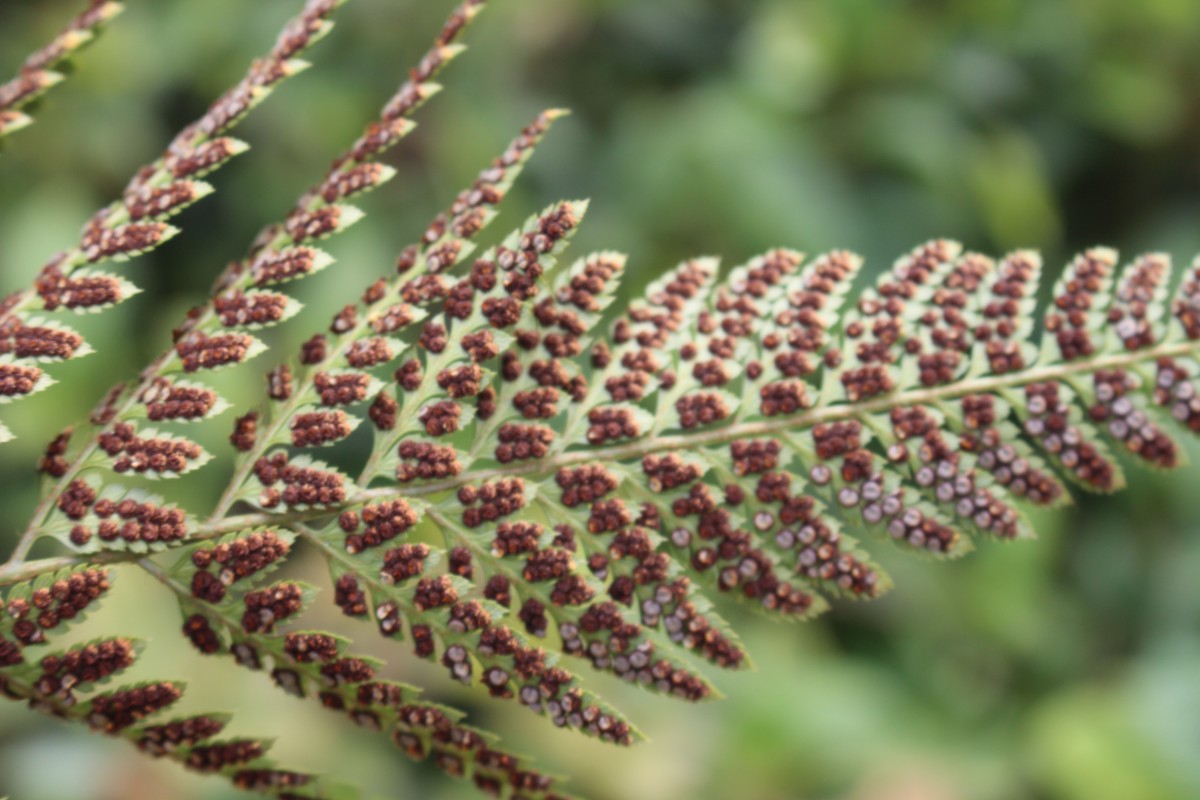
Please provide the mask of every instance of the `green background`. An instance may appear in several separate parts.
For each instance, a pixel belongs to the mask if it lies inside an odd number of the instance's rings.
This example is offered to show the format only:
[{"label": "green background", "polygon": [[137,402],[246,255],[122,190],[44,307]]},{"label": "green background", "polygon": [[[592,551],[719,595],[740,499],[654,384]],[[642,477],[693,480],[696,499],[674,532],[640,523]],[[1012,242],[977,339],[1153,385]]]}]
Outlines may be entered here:
[{"label": "green background", "polygon": [[[298,288],[310,311],[270,335],[282,349],[222,378],[222,391],[242,407],[255,401],[263,371],[391,265],[394,255],[540,108],[571,106],[506,205],[501,231],[559,197],[592,197],[593,207],[575,250],[611,248],[631,253],[628,294],[685,256],[720,253],[732,265],[772,246],[859,250],[873,275],[922,239],[943,235],[990,254],[1018,246],[1042,248],[1052,277],[1075,250],[1102,242],[1133,253],[1161,248],[1186,266],[1200,245],[1200,5],[1193,0],[976,0],[972,2],[819,0],[495,0],[467,37],[472,49],[443,76],[448,90],[419,115],[420,129],[390,157],[399,178],[363,202],[369,218],[329,246],[341,263]],[[1194,468],[1163,476],[1129,465],[1134,489],[1038,517],[1038,542],[988,547],[953,566],[890,558],[898,589],[871,606],[842,606],[815,623],[778,627],[726,605],[758,663],[758,673],[716,676],[726,700],[691,708],[595,677],[591,684],[630,713],[652,741],[625,752],[556,731],[534,716],[455,688],[444,675],[360,628],[360,649],[391,658],[395,675],[463,707],[545,768],[575,776],[570,788],[595,798],[742,798],[1159,800],[1200,796],[1200,497]],[[63,385],[3,413],[20,439],[0,449],[5,545],[34,503],[33,464],[43,443],[166,345],[170,329],[262,224],[278,218],[387,97],[451,8],[444,0],[354,0],[339,13],[337,31],[310,54],[314,68],[287,84],[237,131],[254,149],[213,177],[219,193],[179,219],[185,234],[122,270],[147,292],[119,309],[80,324],[101,353],[55,370]],[[72,242],[82,222],[267,47],[297,0],[128,0],[129,9],[0,157],[0,291],[25,285],[48,255]],[[138,677],[191,677],[185,710],[242,709],[231,732],[279,736],[275,752],[285,763],[328,772],[388,797],[453,798],[476,796],[329,713],[276,691],[266,678],[196,655],[179,635],[176,608],[144,576],[123,570],[114,597],[87,628],[151,637]],[[0,706],[0,793],[24,800],[229,797],[232,790],[7,703]],[[10,71],[77,9],[69,0],[4,0],[0,5],[0,74]],[[220,488],[219,463],[168,494],[201,511]],[[226,420],[201,434],[210,449],[225,454]],[[296,571],[324,585],[319,562],[300,557]],[[344,624],[322,607],[312,625]]]}]

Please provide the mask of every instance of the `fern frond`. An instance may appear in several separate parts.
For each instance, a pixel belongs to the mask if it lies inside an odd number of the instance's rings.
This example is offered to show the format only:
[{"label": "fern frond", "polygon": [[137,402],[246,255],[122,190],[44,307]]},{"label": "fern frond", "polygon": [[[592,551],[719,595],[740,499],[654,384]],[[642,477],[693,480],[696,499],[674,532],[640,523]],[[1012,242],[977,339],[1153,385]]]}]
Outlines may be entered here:
[{"label": "fern frond", "polygon": [[[86,726],[93,731],[123,738],[152,756],[168,758],[201,773],[222,775],[238,787],[263,794],[313,798],[331,797],[316,776],[281,770],[265,756],[270,742],[251,739],[213,741],[229,721],[229,714],[208,714],[159,722],[163,713],[181,698],[186,687],[179,681],[152,681],[130,684],[99,692],[133,664],[144,644],[120,637],[90,641],[61,651],[47,652],[54,636],[82,621],[110,590],[110,571],[96,567],[80,567],[40,576],[32,581],[12,586],[2,599],[0,621],[0,691],[11,700],[24,701],[34,710]],[[266,780],[273,773],[277,780]]]},{"label": "fern frond", "polygon": [[[82,313],[103,311],[133,296],[138,290],[128,280],[95,267],[107,261],[124,261],[154,249],[177,234],[179,230],[165,221],[213,192],[213,187],[200,179],[249,147],[227,134],[283,81],[308,66],[297,57],[328,33],[333,23],[328,19],[345,0],[309,0],[302,11],[286,24],[269,54],[253,63],[244,77],[209,107],[204,115],[177,134],[161,157],[137,170],[121,198],[98,211],[84,227],[79,241],[44,264],[34,284],[0,301],[0,398],[10,402],[46,388],[53,382],[40,363],[65,361],[91,352],[80,335],[62,323],[45,321],[39,314],[68,311]],[[235,349],[253,350],[253,342],[222,340],[193,355],[197,362],[211,361],[219,355],[213,345],[224,344],[223,354]],[[120,4],[97,2],[76,21],[98,23],[119,10]],[[268,298],[255,298],[263,301],[253,313],[282,315],[288,310],[271,306]],[[42,60],[55,58],[53,44]]]},{"label": "fern frond", "polygon": [[95,40],[107,24],[124,10],[124,4],[110,0],[89,0],[87,7],[77,15],[47,44],[26,58],[15,77],[0,86],[0,145],[7,136],[32,124],[34,120],[27,109],[46,93],[65,79],[66,75],[60,68]]}]

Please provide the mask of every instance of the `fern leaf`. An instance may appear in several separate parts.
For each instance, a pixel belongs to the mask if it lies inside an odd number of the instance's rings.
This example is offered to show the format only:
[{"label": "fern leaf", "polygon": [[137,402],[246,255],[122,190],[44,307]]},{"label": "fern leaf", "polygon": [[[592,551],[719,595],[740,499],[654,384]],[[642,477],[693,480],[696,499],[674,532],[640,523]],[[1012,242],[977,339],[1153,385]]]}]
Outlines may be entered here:
[{"label": "fern leaf", "polygon": [[[49,386],[35,361],[74,359],[90,352],[79,335],[56,323],[47,324],[32,315],[39,311],[99,312],[129,298],[138,291],[129,281],[93,266],[106,261],[124,261],[158,247],[179,232],[165,221],[211,193],[214,187],[198,179],[247,149],[243,143],[224,135],[283,81],[306,66],[295,57],[324,36],[333,25],[328,19],[342,0],[309,0],[303,11],[290,21],[266,58],[255,61],[241,81],[210,106],[205,115],[178,133],[162,156],[135,172],[121,199],[98,211],[84,228],[79,242],[55,256],[42,268],[33,286],[10,295],[0,305],[0,355],[5,373],[0,375],[0,397],[13,400]],[[54,44],[33,57],[22,77],[0,89],[0,137],[5,127],[5,89],[46,80],[37,76],[54,76],[45,68],[67,56],[91,37],[91,32],[122,9],[121,4],[95,0]],[[19,104],[30,97],[14,93],[11,104]],[[239,343],[244,350],[252,349],[252,342]],[[215,359],[212,347],[204,352]],[[228,349],[236,343],[222,342]]]},{"label": "fern leaf", "polygon": [[70,62],[73,57],[94,41],[108,23],[124,10],[123,4],[109,0],[89,0],[87,7],[77,15],[47,44],[26,58],[20,68],[18,75],[0,86],[0,142],[9,135],[32,124],[33,120],[28,107],[65,79],[65,73],[57,68]]}]

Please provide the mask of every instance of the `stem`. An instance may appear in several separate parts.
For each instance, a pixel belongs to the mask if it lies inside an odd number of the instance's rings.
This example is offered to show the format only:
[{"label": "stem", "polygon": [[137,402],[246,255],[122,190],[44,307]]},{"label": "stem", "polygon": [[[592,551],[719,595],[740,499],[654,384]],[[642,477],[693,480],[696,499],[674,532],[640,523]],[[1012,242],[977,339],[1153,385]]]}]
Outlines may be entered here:
[{"label": "stem", "polygon": [[[609,447],[571,450],[545,460],[466,472],[455,477],[418,486],[396,486],[357,490],[338,506],[275,513],[257,512],[210,520],[194,530],[187,541],[199,541],[258,526],[281,526],[333,516],[342,509],[367,502],[402,497],[418,497],[453,491],[467,484],[499,478],[554,473],[563,467],[592,462],[628,461],[661,451],[681,451],[729,443],[743,438],[763,436],[887,411],[896,408],[935,403],[973,394],[989,393],[1101,370],[1125,368],[1157,359],[1200,355],[1199,341],[1163,343],[1150,349],[1099,356],[1074,362],[1036,367],[1017,373],[979,377],[941,386],[908,390],[856,404],[838,403],[788,417],[735,424],[712,430],[657,437]],[[68,566],[87,563],[114,563],[141,560],[145,555],[120,551],[60,557],[28,562],[16,558],[0,567],[0,586],[9,585]]]}]

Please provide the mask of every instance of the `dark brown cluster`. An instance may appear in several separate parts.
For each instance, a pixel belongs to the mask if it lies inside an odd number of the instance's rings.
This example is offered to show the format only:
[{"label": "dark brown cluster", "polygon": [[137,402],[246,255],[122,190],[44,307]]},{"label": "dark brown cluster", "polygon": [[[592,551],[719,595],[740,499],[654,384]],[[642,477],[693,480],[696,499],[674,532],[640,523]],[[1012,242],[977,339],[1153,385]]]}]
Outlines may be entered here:
[{"label": "dark brown cluster", "polygon": [[338,169],[330,173],[321,184],[318,192],[325,202],[331,204],[376,187],[382,183],[386,174],[385,167],[379,163],[368,162]]},{"label": "dark brown cluster", "polygon": [[37,367],[10,363],[8,364],[0,364],[0,397],[15,397],[27,395],[34,391],[43,374],[42,370]]},{"label": "dark brown cluster", "polygon": [[607,533],[618,531],[631,523],[633,519],[624,501],[618,498],[617,499],[603,500],[593,503],[587,525],[589,531],[594,534]]},{"label": "dark brown cluster", "polygon": [[381,431],[389,431],[394,430],[398,422],[398,416],[400,408],[397,400],[387,391],[382,391],[375,398],[368,410],[368,416],[377,429]]},{"label": "dark brown cluster", "polygon": [[[343,476],[336,472],[315,467],[300,466],[290,463],[285,453],[277,453],[269,457],[260,458],[255,464],[254,469],[256,476],[264,488],[259,500],[263,508],[276,508],[281,502],[288,507],[330,505],[342,502],[346,496]],[[283,483],[282,491],[277,487]]]},{"label": "dark brown cluster", "polygon": [[501,479],[483,484],[478,487],[468,485],[459,489],[457,497],[464,506],[463,517],[463,524],[472,528],[513,514],[525,505],[524,482],[519,478]]},{"label": "dark brown cluster", "polygon": [[261,633],[268,634],[273,632],[275,624],[281,622],[298,613],[303,608],[303,592],[298,584],[288,582],[276,584],[264,589],[247,593],[244,598],[245,611],[241,621],[243,630],[249,633]]},{"label": "dark brown cluster", "polygon": [[496,460],[503,464],[518,460],[539,459],[546,456],[555,437],[553,430],[546,426],[514,424],[510,423],[501,426],[498,432],[498,443],[494,453]]},{"label": "dark brown cluster", "polygon": [[384,582],[393,585],[398,584],[417,576],[423,572],[425,561],[430,553],[430,548],[421,542],[416,544],[405,544],[385,552],[381,577]]},{"label": "dark brown cluster", "polygon": [[92,699],[87,721],[90,726],[111,734],[125,729],[141,720],[171,705],[182,696],[182,691],[174,683],[160,682],[96,696]]},{"label": "dark brown cluster", "polygon": [[733,462],[735,473],[740,476],[758,474],[776,469],[779,465],[782,452],[782,444],[776,439],[764,439],[762,440],[740,440],[732,442],[730,446],[730,456]]},{"label": "dark brown cluster", "polygon": [[142,728],[136,743],[139,749],[152,755],[159,756],[175,751],[180,748],[191,746],[217,735],[224,729],[224,723],[216,718],[205,716],[196,716],[159,725],[149,726]]},{"label": "dark brown cluster", "polygon": [[66,474],[70,466],[69,462],[66,457],[72,434],[72,429],[68,428],[53,439],[47,446],[43,456],[38,460],[38,471],[53,478],[61,478]]},{"label": "dark brown cluster", "polygon": [[298,447],[315,447],[329,444],[342,440],[351,434],[352,428],[348,417],[342,410],[320,411],[298,413],[292,418],[289,424],[292,445]]},{"label": "dark brown cluster", "polygon": [[556,298],[560,304],[573,306],[583,312],[594,313],[601,310],[600,297],[605,291],[609,283],[623,270],[624,264],[621,258],[612,254],[603,253],[589,256],[578,272],[572,275],[571,280],[556,292]]},{"label": "dark brown cluster", "polygon": [[164,166],[175,178],[200,177],[218,168],[243,150],[245,147],[230,137],[219,137],[193,146],[181,146],[178,141],[164,156],[163,161]]},{"label": "dark brown cluster", "polygon": [[1096,350],[1093,328],[1099,310],[1097,306],[1102,294],[1108,290],[1116,261],[1114,253],[1104,250],[1090,250],[1075,259],[1069,267],[1053,300],[1053,308],[1045,315],[1045,330],[1056,338],[1063,361],[1070,361],[1093,355]]},{"label": "dark brown cluster", "polygon": [[850,402],[858,402],[891,392],[894,387],[894,381],[887,367],[882,365],[869,365],[859,368],[847,370],[841,374],[840,379],[845,391],[846,397]]},{"label": "dark brown cluster", "polygon": [[371,318],[370,324],[373,330],[380,335],[392,334],[410,325],[416,318],[414,310],[410,305],[403,303],[390,306]]},{"label": "dark brown cluster", "polygon": [[513,326],[520,320],[522,306],[520,301],[513,297],[488,297],[482,303],[482,312],[492,326],[498,329],[503,329]]},{"label": "dark brown cluster", "polygon": [[153,421],[170,420],[193,420],[203,418],[211,412],[217,401],[216,393],[205,387],[174,384],[165,378],[156,378],[139,396],[139,400],[146,406],[148,418]]},{"label": "dark brown cluster", "polygon": [[0,355],[11,354],[19,358],[64,360],[70,359],[83,344],[83,338],[75,332],[61,328],[47,326],[27,325],[14,316],[0,324]]},{"label": "dark brown cluster", "polygon": [[476,363],[442,370],[437,376],[438,385],[452,398],[459,399],[474,396],[480,391],[483,374],[481,369]]},{"label": "dark brown cluster", "polygon": [[271,531],[260,531],[210,547],[202,547],[192,553],[191,561],[197,569],[192,582],[192,596],[208,602],[218,602],[225,597],[227,586],[264,570],[285,556],[290,550],[290,543]]},{"label": "dark brown cluster", "polygon": [[405,533],[419,521],[418,515],[404,499],[400,499],[364,506],[360,514],[353,512],[344,512],[339,519],[339,525],[347,535],[345,543],[347,551],[353,554],[361,552],[367,548],[376,547]]},{"label": "dark brown cluster", "polygon": [[35,284],[35,288],[43,303],[43,307],[49,312],[62,308],[73,310],[95,309],[115,304],[124,299],[122,286],[119,280],[110,275],[94,274],[77,277],[69,277],[63,274],[57,262],[53,262],[40,272]]},{"label": "dark brown cluster", "polygon": [[649,488],[654,492],[665,492],[692,483],[700,477],[701,471],[695,464],[687,463],[677,454],[670,453],[662,456],[652,454],[645,456],[642,461],[642,469],[647,478]]},{"label": "dark brown cluster", "polygon": [[368,613],[368,609],[366,593],[361,587],[357,579],[353,574],[348,573],[338,578],[335,584],[335,602],[347,617],[363,617]]},{"label": "dark brown cluster", "polygon": [[1170,277],[1170,260],[1167,256],[1158,254],[1140,256],[1122,277],[1107,314],[1107,324],[1113,328],[1127,350],[1132,351],[1149,347],[1155,343],[1157,336],[1150,313],[1157,303],[1158,295]]},{"label": "dark brown cluster", "polygon": [[246,293],[239,290],[229,293],[220,295],[213,300],[213,308],[223,326],[228,327],[251,326],[267,326],[277,323],[283,319],[287,309],[289,298],[283,294],[261,291]]},{"label": "dark brown cluster", "polygon": [[540,419],[551,419],[557,415],[558,411],[559,389],[552,387],[541,387],[519,392],[513,397],[513,405],[525,419],[531,420]]},{"label": "dark brown cluster", "polygon": [[300,345],[300,363],[306,365],[314,365],[325,361],[328,355],[328,338],[323,334],[317,333]]},{"label": "dark brown cluster", "polygon": [[134,256],[152,249],[162,242],[172,230],[169,225],[159,222],[132,223],[110,229],[94,219],[87,227],[80,242],[80,249],[87,262],[93,263],[110,258],[120,259]]},{"label": "dark brown cluster", "polygon": [[1117,475],[1116,467],[1101,454],[1094,443],[1087,441],[1082,431],[1070,421],[1070,406],[1061,396],[1060,385],[1053,383],[1036,383],[1025,386],[1025,433],[1037,442],[1043,450],[1081,481],[1104,491],[1114,490]]},{"label": "dark brown cluster", "polygon": [[138,436],[134,427],[128,423],[118,423],[97,437],[97,445],[114,460],[112,468],[117,474],[131,471],[139,473],[181,473],[202,456],[203,451],[198,445],[187,440],[171,439],[163,437],[146,439]]},{"label": "dark brown cluster", "polygon": [[1173,468],[1179,465],[1180,457],[1178,446],[1144,411],[1136,406],[1133,399],[1140,386],[1140,380],[1124,370],[1100,370],[1092,376],[1096,402],[1088,409],[1089,418],[1096,424],[1103,424],[1114,439],[1123,443],[1130,452],[1153,465],[1162,468]]},{"label": "dark brown cluster", "polygon": [[775,416],[795,414],[809,406],[806,383],[795,380],[771,382],[760,389],[760,412],[765,416]]},{"label": "dark brown cluster", "polygon": [[332,636],[320,633],[300,632],[293,632],[287,634],[284,640],[284,651],[295,663],[328,663],[338,658],[340,654],[337,640]]},{"label": "dark brown cluster", "polygon": [[295,210],[290,214],[285,226],[287,234],[291,239],[293,244],[302,244],[324,238],[336,232],[341,222],[344,210],[338,206],[326,206],[311,211],[305,210]]},{"label": "dark brown cluster", "polygon": [[223,770],[228,767],[244,764],[260,758],[266,752],[261,742],[254,740],[232,740],[211,745],[200,745],[192,748],[187,757],[187,764],[189,768],[202,772],[213,772]]},{"label": "dark brown cluster", "polygon": [[479,364],[490,360],[500,355],[500,350],[490,330],[484,330],[465,335],[462,339],[461,344],[462,350],[469,355],[473,362]]},{"label": "dark brown cluster", "polygon": [[386,339],[377,337],[368,337],[354,342],[347,350],[345,355],[347,362],[353,367],[359,369],[369,369],[391,361],[394,357],[394,353],[390,344]]},{"label": "dark brown cluster", "polygon": [[462,469],[455,448],[407,439],[399,444],[398,453],[402,463],[397,467],[396,477],[399,482],[406,483],[415,480],[434,480],[448,478],[459,474]]},{"label": "dark brown cluster", "polygon": [[303,277],[313,272],[316,268],[318,261],[318,251],[309,247],[293,247],[278,251],[268,250],[259,255],[250,267],[250,274],[255,286],[259,288]]},{"label": "dark brown cluster", "polygon": [[266,373],[266,394],[275,401],[286,401],[292,394],[294,387],[294,382],[292,378],[292,371],[285,362]]},{"label": "dark brown cluster", "polygon": [[318,372],[314,378],[314,384],[323,406],[352,405],[365,399],[369,384],[369,377],[359,373],[350,373],[334,374],[326,372]]},{"label": "dark brown cluster", "polygon": [[29,599],[15,598],[10,600],[4,609],[13,620],[12,633],[22,645],[36,644],[45,641],[44,631],[53,629],[63,622],[74,619],[109,589],[108,570],[93,568],[80,571],[55,580],[50,586],[35,589]]},{"label": "dark brown cluster", "polygon": [[825,461],[860,449],[862,445],[862,424],[854,420],[849,421],[819,424],[812,429],[812,437],[815,447],[816,456],[821,460]]},{"label": "dark brown cluster", "polygon": [[140,541],[149,543],[178,541],[186,537],[188,532],[186,516],[182,510],[150,503],[140,503],[130,499],[118,500],[100,499],[92,507],[92,512],[100,521],[95,529],[82,525],[75,525],[70,534],[71,542],[81,547],[89,543],[94,533],[103,542],[107,543],[119,540],[129,543]]},{"label": "dark brown cluster", "polygon": [[210,337],[199,331],[195,331],[180,339],[176,344],[175,349],[183,364],[184,370],[189,373],[239,363],[245,360],[248,355],[252,341],[249,335],[238,333],[230,333]]},{"label": "dark brown cluster", "polygon": [[39,663],[42,672],[35,684],[36,691],[43,696],[57,695],[66,698],[71,697],[74,688],[98,682],[131,666],[135,657],[133,644],[127,639],[116,638],[85,645],[58,655],[45,656]]},{"label": "dark brown cluster", "polygon": [[572,508],[582,504],[590,504],[602,498],[617,488],[617,479],[602,466],[597,464],[574,468],[565,467],[556,472],[555,482],[562,491],[561,502],[565,507]]},{"label": "dark brown cluster", "polygon": [[418,415],[418,419],[423,425],[427,435],[436,437],[453,433],[459,430],[461,423],[462,408],[456,403],[449,400],[444,400],[432,403],[422,408]]},{"label": "dark brown cluster", "polygon": [[1021,251],[1006,257],[1000,264],[988,298],[982,309],[983,322],[974,331],[976,341],[983,343],[992,373],[1005,374],[1023,370],[1027,364],[1020,345],[1020,326],[1026,313],[1022,307],[1026,298],[1031,297],[1036,290],[1041,265],[1037,254]]},{"label": "dark brown cluster", "polygon": [[207,618],[200,614],[194,614],[186,618],[182,627],[182,632],[199,652],[208,655],[218,653],[222,648],[222,643],[220,638],[209,622]]},{"label": "dark brown cluster", "polygon": [[443,576],[432,578],[424,578],[419,581],[413,597],[413,604],[418,611],[424,611],[454,604],[458,601],[458,594],[449,576]]},{"label": "dark brown cluster", "polygon": [[492,544],[492,553],[498,557],[512,556],[536,552],[539,547],[539,542],[544,530],[541,525],[534,523],[519,521],[501,523],[497,528],[496,534]]}]

